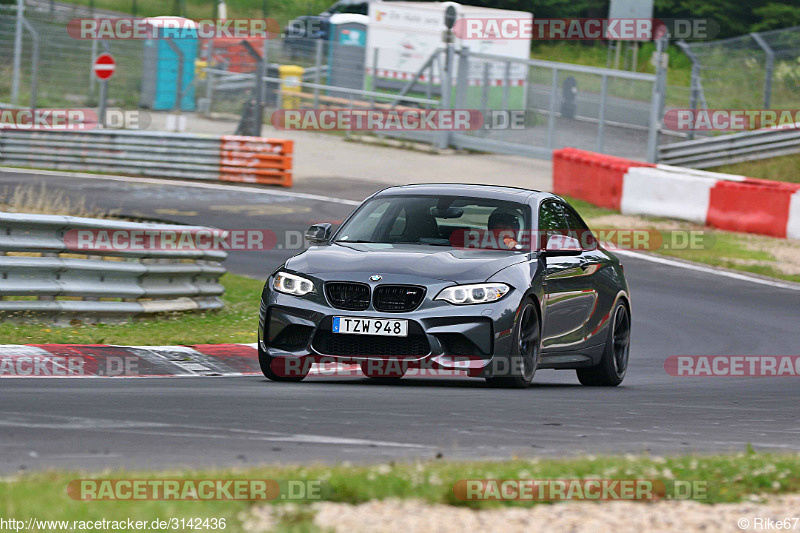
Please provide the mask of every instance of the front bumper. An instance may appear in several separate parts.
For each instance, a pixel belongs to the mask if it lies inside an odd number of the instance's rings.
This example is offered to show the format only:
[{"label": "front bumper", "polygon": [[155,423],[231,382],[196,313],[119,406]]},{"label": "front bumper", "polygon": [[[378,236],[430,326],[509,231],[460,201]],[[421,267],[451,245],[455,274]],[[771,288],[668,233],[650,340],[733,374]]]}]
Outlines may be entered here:
[{"label": "front bumper", "polygon": [[[454,284],[442,281],[427,286],[428,291],[421,306],[412,312],[379,312],[370,305],[364,312],[338,309],[330,305],[324,295],[319,294],[311,297],[296,297],[269,290],[270,278],[263,293],[259,321],[259,341],[261,349],[272,357],[311,358],[316,362],[357,363],[374,360],[400,360],[409,367],[427,367],[469,371],[476,375],[492,362],[496,354],[511,354],[513,327],[521,296],[519,292],[513,290],[502,299],[494,303],[460,306],[432,299],[443,288]],[[409,320],[408,338],[332,333],[332,320],[334,316],[395,319]]]}]

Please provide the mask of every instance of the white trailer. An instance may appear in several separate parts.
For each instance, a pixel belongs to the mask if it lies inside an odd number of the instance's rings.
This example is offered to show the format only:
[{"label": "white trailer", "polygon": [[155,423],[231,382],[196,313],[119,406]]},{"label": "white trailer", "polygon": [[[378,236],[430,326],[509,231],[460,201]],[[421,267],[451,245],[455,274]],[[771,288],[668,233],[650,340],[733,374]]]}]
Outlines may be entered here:
[{"label": "white trailer", "polygon": [[[450,4],[456,8],[457,19],[517,19],[531,22],[533,17],[531,13],[460,5],[453,2],[388,2],[376,1],[370,2],[366,49],[366,67],[368,76],[377,75],[380,80],[411,80],[436,50],[444,47],[443,37],[446,30],[444,20],[445,10]],[[481,53],[508,57],[514,59],[528,59],[530,52],[530,37],[511,39],[462,39],[456,34],[453,43],[456,50],[468,46],[470,53]],[[510,82],[513,87],[523,87],[527,80],[527,68],[517,62],[512,64]],[[471,86],[481,85],[484,75],[484,66],[482,61],[471,61],[468,79]],[[491,62],[490,73],[490,85],[501,86],[505,77],[505,62]],[[377,51],[377,73],[374,66]],[[434,83],[441,82],[436,74]],[[428,81],[424,75],[421,81]]]}]

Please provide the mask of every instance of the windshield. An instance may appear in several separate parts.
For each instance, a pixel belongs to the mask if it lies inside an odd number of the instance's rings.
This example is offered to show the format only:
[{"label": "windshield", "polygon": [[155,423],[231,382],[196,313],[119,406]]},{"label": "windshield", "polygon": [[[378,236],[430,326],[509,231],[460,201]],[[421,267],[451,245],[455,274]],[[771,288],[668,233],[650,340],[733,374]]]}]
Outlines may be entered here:
[{"label": "windshield", "polygon": [[366,202],[336,235],[335,241],[341,243],[354,243],[414,244],[449,247],[464,247],[523,251],[521,233],[530,229],[528,211],[524,204],[506,201],[481,198],[454,196],[381,196]]}]

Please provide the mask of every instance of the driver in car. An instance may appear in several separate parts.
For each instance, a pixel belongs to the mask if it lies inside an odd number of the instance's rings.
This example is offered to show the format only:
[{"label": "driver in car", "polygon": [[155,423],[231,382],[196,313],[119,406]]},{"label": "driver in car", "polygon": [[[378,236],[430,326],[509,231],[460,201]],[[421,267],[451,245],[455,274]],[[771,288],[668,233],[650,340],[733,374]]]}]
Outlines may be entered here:
[{"label": "driver in car", "polygon": [[498,246],[510,250],[515,249],[518,243],[516,237],[520,228],[518,217],[513,213],[503,208],[498,208],[489,216],[487,227],[498,240]]}]

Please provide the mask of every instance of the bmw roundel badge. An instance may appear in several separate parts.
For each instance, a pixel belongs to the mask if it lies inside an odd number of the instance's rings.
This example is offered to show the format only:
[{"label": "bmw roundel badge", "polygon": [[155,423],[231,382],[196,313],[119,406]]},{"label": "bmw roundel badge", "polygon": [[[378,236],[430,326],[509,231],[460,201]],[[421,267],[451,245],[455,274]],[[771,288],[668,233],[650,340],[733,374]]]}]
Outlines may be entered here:
[{"label": "bmw roundel badge", "polygon": [[383,276],[377,274],[370,276],[369,280],[370,279],[372,281],[379,281],[383,278],[381,277]]}]

